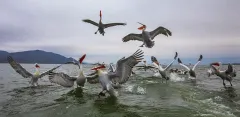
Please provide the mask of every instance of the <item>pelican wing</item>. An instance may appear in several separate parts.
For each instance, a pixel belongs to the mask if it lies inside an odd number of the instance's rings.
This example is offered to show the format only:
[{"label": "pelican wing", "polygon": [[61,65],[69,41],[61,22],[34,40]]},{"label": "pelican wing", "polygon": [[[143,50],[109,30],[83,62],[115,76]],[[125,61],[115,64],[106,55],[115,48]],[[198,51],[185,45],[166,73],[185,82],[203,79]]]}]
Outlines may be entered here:
[{"label": "pelican wing", "polygon": [[67,62],[63,64],[70,64],[78,66],[80,70],[80,65],[78,63],[74,62]]},{"label": "pelican wing", "polygon": [[74,85],[74,81],[78,78],[74,77],[71,77],[66,74],[62,73],[63,72],[58,73],[50,72],[49,75],[49,79],[51,83],[55,83],[60,85],[64,87],[71,87]]},{"label": "pelican wing", "polygon": [[59,65],[43,73],[39,76],[39,78],[44,77],[46,75],[48,75],[53,71],[60,67],[62,65]]},{"label": "pelican wing", "polygon": [[151,38],[154,39],[155,37],[156,36],[160,34],[162,34],[166,36],[172,36],[171,30],[170,32],[169,30],[165,28],[160,26],[161,27],[159,27],[152,31],[150,33]]},{"label": "pelican wing", "polygon": [[129,78],[132,72],[132,68],[137,64],[144,58],[141,57],[145,56],[143,54],[144,52],[142,50],[138,49],[135,53],[127,58],[125,58],[125,57],[119,60],[118,60],[115,74],[109,75],[109,78],[113,78],[111,77],[115,76],[117,77],[114,77],[114,80],[120,84],[122,84],[126,82]]},{"label": "pelican wing", "polygon": [[140,69],[144,69],[145,66],[134,66],[139,70]]},{"label": "pelican wing", "polygon": [[179,57],[178,60],[179,65],[180,65],[189,71],[190,71],[190,68],[185,65],[184,65],[180,59]]},{"label": "pelican wing", "polygon": [[111,72],[115,72],[115,66],[114,68],[113,64],[110,64],[108,71]]},{"label": "pelican wing", "polygon": [[15,71],[21,75],[25,78],[28,78],[34,76],[25,69],[18,63],[10,56],[8,56],[7,59],[9,63]]},{"label": "pelican wing", "polygon": [[201,61],[203,57],[201,54],[200,56],[197,63],[194,65],[192,69],[194,70],[196,67]]},{"label": "pelican wing", "polygon": [[123,25],[123,26],[127,24],[125,23],[110,23],[108,24],[104,24],[104,28],[106,28],[119,25]]},{"label": "pelican wing", "polygon": [[144,41],[142,37],[142,34],[136,34],[130,33],[132,34],[129,34],[122,39],[123,42],[126,42],[131,40]]},{"label": "pelican wing", "polygon": [[157,69],[155,67],[151,66],[147,66],[147,69]]},{"label": "pelican wing", "polygon": [[157,57],[151,56],[151,60],[154,67],[161,71],[163,71],[164,70],[160,64],[159,63],[157,59],[155,58]]},{"label": "pelican wing", "polygon": [[173,63],[176,59],[178,55],[178,53],[176,51],[174,58],[174,60],[163,70],[165,71],[169,69],[172,65]]},{"label": "pelican wing", "polygon": [[99,24],[89,19],[85,19],[81,21],[88,23],[89,23],[98,27],[99,25]]},{"label": "pelican wing", "polygon": [[85,77],[87,78],[87,82],[91,84],[94,84],[99,83],[99,79],[97,74],[94,75]]}]

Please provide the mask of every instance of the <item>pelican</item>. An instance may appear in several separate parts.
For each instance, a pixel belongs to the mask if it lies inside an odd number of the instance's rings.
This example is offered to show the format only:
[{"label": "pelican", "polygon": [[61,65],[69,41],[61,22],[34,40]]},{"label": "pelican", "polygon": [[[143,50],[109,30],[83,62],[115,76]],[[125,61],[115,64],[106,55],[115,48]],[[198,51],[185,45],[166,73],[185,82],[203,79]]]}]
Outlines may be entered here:
[{"label": "pelican", "polygon": [[40,66],[36,63],[35,65],[35,69],[36,69],[34,74],[29,73],[26,69],[25,69],[10,56],[8,56],[7,59],[12,68],[18,73],[25,78],[31,78],[30,82],[29,83],[33,86],[39,86],[38,83],[38,79],[44,77],[46,75],[50,75],[48,74],[61,66],[61,65],[55,67],[41,74],[40,74],[39,70]]},{"label": "pelican", "polygon": [[84,59],[86,56],[86,54],[85,54],[79,59],[79,63],[72,62],[68,62],[68,64],[73,64],[78,66],[79,68],[79,72],[78,76],[70,76],[62,72],[58,73],[51,72],[49,76],[49,78],[50,82],[58,84],[64,87],[73,87],[74,85],[75,80],[78,88],[78,86],[79,86],[83,88],[86,81],[87,77],[96,77],[95,75],[87,76],[85,76],[83,72],[83,68],[82,63]]},{"label": "pelican", "polygon": [[126,23],[113,23],[103,24],[102,21],[102,13],[100,9],[100,18],[99,23],[97,23],[89,19],[84,19],[83,22],[89,23],[98,27],[98,29],[95,33],[96,35],[99,30],[99,33],[103,35],[104,36],[105,31],[103,30],[109,27],[120,25],[126,25]]},{"label": "pelican", "polygon": [[152,66],[149,66],[147,65],[145,59],[143,62],[144,64],[140,66],[135,66],[139,69],[136,70],[139,70],[144,69],[142,70],[147,71],[147,69],[151,70],[156,68]]},{"label": "pelican", "polygon": [[[114,92],[114,88],[119,88],[121,84],[123,84],[128,81],[129,78],[132,72],[132,68],[143,59],[142,57],[144,56],[142,51],[141,50],[137,50],[135,53],[127,58],[124,57],[117,61],[117,63],[116,70],[113,72],[107,72],[106,69],[105,65],[101,65],[97,67],[91,69],[97,71],[98,79],[98,80],[102,86],[102,91],[98,94],[99,98],[101,96],[105,96],[105,93],[107,93],[111,96],[117,97],[116,96]],[[88,79],[93,80],[92,78],[88,78]]]},{"label": "pelican", "polygon": [[180,65],[185,68],[188,72],[189,74],[189,78],[192,79],[196,79],[196,75],[195,71],[194,71],[196,67],[201,61],[203,57],[201,54],[200,56],[197,63],[191,68],[190,68],[182,63],[181,59],[179,57],[178,60],[179,65]]},{"label": "pelican", "polygon": [[[115,72],[116,70],[116,69],[113,64],[114,63],[110,63],[109,65],[108,72]],[[135,74],[136,73],[132,71],[131,76]]]},{"label": "pelican", "polygon": [[[232,78],[235,77],[236,77],[236,71],[234,69],[232,64],[228,64],[228,69],[223,71],[220,70],[220,67],[221,63],[219,62],[215,62],[210,64],[211,69],[207,72],[209,72],[209,76],[208,74],[209,78],[211,75],[216,75],[222,79],[223,80],[223,84],[225,88],[226,86],[226,85],[224,81],[226,80],[229,81],[229,82],[232,87]],[[214,67],[216,66],[219,66],[219,68]]]},{"label": "pelican", "polygon": [[167,73],[166,73],[168,69],[172,66],[173,63],[176,59],[178,55],[178,54],[176,51],[174,58],[174,59],[167,67],[163,68],[162,67],[154,56],[151,56],[151,58],[152,62],[155,67],[156,68],[157,68],[159,73],[161,74],[162,78],[167,79],[165,80],[169,80],[169,76],[167,76]]},{"label": "pelican", "polygon": [[131,40],[136,40],[141,41],[144,43],[139,47],[143,47],[144,45],[148,48],[152,48],[154,45],[154,41],[152,41],[155,37],[156,36],[160,34],[162,34],[166,36],[172,36],[171,30],[170,32],[168,29],[167,29],[163,27],[161,27],[161,26],[150,32],[144,30],[146,30],[146,25],[143,24],[138,22],[138,23],[142,25],[142,26],[137,29],[142,30],[142,34],[135,34],[133,33],[129,34],[122,39],[123,42],[127,42]]}]

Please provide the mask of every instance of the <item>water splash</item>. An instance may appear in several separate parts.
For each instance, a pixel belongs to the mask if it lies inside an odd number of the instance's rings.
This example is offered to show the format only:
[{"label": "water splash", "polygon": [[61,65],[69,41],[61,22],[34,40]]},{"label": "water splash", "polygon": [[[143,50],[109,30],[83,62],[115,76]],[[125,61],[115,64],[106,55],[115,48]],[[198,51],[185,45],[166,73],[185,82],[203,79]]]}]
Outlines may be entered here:
[{"label": "water splash", "polygon": [[185,81],[185,78],[184,77],[180,77],[176,74],[175,73],[171,73],[170,76],[170,80],[174,82]]}]

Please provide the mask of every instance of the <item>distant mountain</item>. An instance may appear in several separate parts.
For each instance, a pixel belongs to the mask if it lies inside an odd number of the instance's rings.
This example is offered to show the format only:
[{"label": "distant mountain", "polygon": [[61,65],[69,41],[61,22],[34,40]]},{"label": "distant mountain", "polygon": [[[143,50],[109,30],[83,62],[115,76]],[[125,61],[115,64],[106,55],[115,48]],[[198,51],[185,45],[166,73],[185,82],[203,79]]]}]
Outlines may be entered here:
[{"label": "distant mountain", "polygon": [[51,64],[61,64],[69,61],[73,61],[78,62],[75,59],[71,58],[67,58],[59,54],[58,54],[51,52],[47,52],[40,50],[31,50],[29,51],[25,51],[19,52],[9,53],[5,51],[0,51],[0,63],[7,63],[7,56],[9,55],[13,57],[17,62],[22,63],[34,63]]}]

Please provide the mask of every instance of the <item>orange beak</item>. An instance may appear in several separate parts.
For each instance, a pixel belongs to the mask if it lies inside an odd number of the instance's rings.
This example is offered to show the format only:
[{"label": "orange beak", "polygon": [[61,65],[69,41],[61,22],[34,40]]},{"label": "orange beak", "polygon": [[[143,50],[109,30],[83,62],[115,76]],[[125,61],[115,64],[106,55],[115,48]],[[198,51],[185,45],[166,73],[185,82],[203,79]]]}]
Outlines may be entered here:
[{"label": "orange beak", "polygon": [[36,68],[40,68],[40,67],[37,63],[35,66]]},{"label": "orange beak", "polygon": [[100,9],[100,17],[102,17],[102,13]]},{"label": "orange beak", "polygon": [[216,63],[212,63],[212,65],[219,66],[220,66],[220,63],[218,62],[214,62]]},{"label": "orange beak", "polygon": [[86,54],[84,54],[79,60],[79,61],[81,65],[83,61],[86,56]]},{"label": "orange beak", "polygon": [[142,26],[137,29],[142,30],[147,27],[144,25]]},{"label": "orange beak", "polygon": [[106,67],[103,65],[101,65],[101,66],[90,69],[92,70],[96,70],[101,69]]}]

